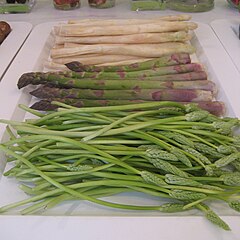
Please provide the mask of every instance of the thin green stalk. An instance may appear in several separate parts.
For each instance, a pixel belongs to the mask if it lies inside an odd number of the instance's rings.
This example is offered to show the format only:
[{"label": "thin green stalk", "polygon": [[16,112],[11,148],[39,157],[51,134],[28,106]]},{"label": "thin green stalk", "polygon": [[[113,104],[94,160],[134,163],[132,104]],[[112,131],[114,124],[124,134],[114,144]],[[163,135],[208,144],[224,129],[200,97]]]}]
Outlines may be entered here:
[{"label": "thin green stalk", "polygon": [[[135,206],[129,205],[119,204],[108,202],[94,198],[78,192],[77,191],[63,185],[51,178],[46,175],[40,170],[36,167],[33,164],[23,157],[18,155],[4,147],[5,146],[0,145],[0,149],[6,153],[12,155],[18,159],[19,160],[23,162],[31,168],[38,174],[43,178],[59,189],[70,194],[74,196],[82,199],[85,200],[105,206],[116,208],[124,209],[139,210],[157,210],[158,208],[159,207],[147,206]],[[0,212],[4,211],[4,207],[0,209]]]},{"label": "thin green stalk", "polygon": [[190,133],[197,134],[205,136],[207,136],[215,138],[222,140],[227,140],[225,141],[231,142],[233,141],[232,137],[226,136],[225,135],[213,132],[206,131],[202,130],[188,129],[189,130],[185,130]]},{"label": "thin green stalk", "polygon": [[210,147],[217,148],[216,145],[213,144],[205,139],[202,138],[195,134],[192,134],[186,131],[182,131],[177,129],[172,131],[191,137],[197,140],[210,146]]},{"label": "thin green stalk", "polygon": [[131,136],[136,137],[141,139],[146,140],[150,142],[160,146],[161,147],[167,150],[170,150],[171,149],[171,145],[163,141],[162,140],[150,135],[150,134],[144,132],[139,130],[136,131],[127,133],[126,134],[127,136]]},{"label": "thin green stalk", "polygon": [[[100,155],[101,156],[105,157],[109,160],[108,161],[123,167],[133,171],[135,173],[140,174],[140,171],[123,162],[119,161],[118,159],[103,151],[96,148],[91,145],[86,144],[82,142],[76,141],[72,139],[67,138],[58,136],[40,135],[37,135],[33,136],[27,136],[20,138],[16,139],[13,141],[11,141],[11,140],[4,144],[5,145],[9,145],[13,144],[18,143],[18,144],[26,141],[39,139],[44,140],[52,140],[64,142],[71,144],[78,147],[89,151]],[[14,154],[12,154],[10,155],[15,156],[19,156]]]},{"label": "thin green stalk", "polygon": [[36,116],[41,117],[45,116],[46,115],[42,113],[26,106],[27,105],[19,104],[18,107],[23,110]]},{"label": "thin green stalk", "polygon": [[182,208],[185,210],[189,209],[201,203],[202,203],[207,200],[211,198],[208,197],[204,198],[203,198],[187,204]]},{"label": "thin green stalk", "polygon": [[108,131],[116,126],[125,122],[131,119],[141,116],[157,113],[159,111],[157,110],[154,110],[150,111],[146,111],[134,113],[128,115],[122,118],[119,118],[119,119],[104,127],[102,129],[95,132],[83,138],[82,141],[86,141],[85,142],[93,139],[97,137],[98,136],[102,135]]},{"label": "thin green stalk", "polygon": [[[174,106],[178,107],[182,109],[186,108],[181,104],[173,102],[163,101],[161,102],[155,102],[145,103],[135,104],[125,105],[115,106],[95,107],[77,108],[69,109],[65,109],[62,111],[60,111],[48,114],[39,119],[34,122],[34,124],[41,124],[50,119],[54,117],[62,116],[67,114],[76,113],[95,113],[113,111],[133,110],[151,108],[155,108],[169,106]],[[52,104],[59,106],[61,106],[66,107],[66,106],[59,102],[52,102]]]}]

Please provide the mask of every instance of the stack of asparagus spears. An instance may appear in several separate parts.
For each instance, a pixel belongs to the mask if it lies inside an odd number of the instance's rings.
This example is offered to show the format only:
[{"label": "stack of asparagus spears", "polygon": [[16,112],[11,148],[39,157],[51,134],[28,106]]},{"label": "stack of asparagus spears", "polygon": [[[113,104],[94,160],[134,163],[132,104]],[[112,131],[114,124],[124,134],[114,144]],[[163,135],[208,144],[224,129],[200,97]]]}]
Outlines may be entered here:
[{"label": "stack of asparagus spears", "polygon": [[85,20],[73,21],[54,27],[56,45],[51,49],[50,60],[47,65],[48,68],[61,69],[60,71],[24,73],[18,81],[18,87],[22,88],[30,84],[42,86],[31,92],[32,95],[43,100],[33,105],[34,110],[51,110],[57,108],[50,102],[58,101],[79,107],[87,106],[120,105],[139,102],[152,101],[198,102],[199,106],[217,115],[222,115],[224,111],[224,103],[214,101],[217,91],[214,83],[209,80],[206,72],[201,64],[192,62],[191,55],[196,49],[187,41],[192,38],[190,31],[196,28],[198,24],[188,21],[191,17],[187,15],[176,15],[150,19],[94,20]]},{"label": "stack of asparagus spears", "polygon": [[195,102],[204,109],[209,111],[214,114],[221,115],[224,113],[224,104],[218,101],[214,101],[216,90],[215,84],[211,81],[207,79],[207,73],[199,63],[192,63],[189,54],[185,53],[180,53],[163,56],[163,57],[136,64],[132,64],[123,66],[103,66],[99,67],[88,65],[84,65],[79,62],[71,62],[65,65],[73,71],[49,72],[32,72],[23,74],[18,82],[18,87],[22,88],[30,84],[37,85],[41,85],[37,88],[30,92],[30,94],[43,100],[34,104],[32,108],[39,110],[52,110],[56,107],[50,102],[58,101],[79,107],[88,106],[120,105],[139,102],[154,101],[160,101]]},{"label": "stack of asparagus spears", "polygon": [[187,43],[191,38],[191,30],[197,29],[197,24],[189,21],[190,15],[175,15],[171,16],[164,16],[156,18],[146,19],[106,19],[102,20],[96,19],[71,20],[66,23],[54,27],[55,44],[51,51],[51,56],[49,61],[45,64],[48,69],[66,70],[64,64],[73,61],[79,61],[84,64],[93,65],[124,65],[132,63],[141,62],[145,61],[168,54],[183,52],[191,53],[195,50],[191,45]]}]

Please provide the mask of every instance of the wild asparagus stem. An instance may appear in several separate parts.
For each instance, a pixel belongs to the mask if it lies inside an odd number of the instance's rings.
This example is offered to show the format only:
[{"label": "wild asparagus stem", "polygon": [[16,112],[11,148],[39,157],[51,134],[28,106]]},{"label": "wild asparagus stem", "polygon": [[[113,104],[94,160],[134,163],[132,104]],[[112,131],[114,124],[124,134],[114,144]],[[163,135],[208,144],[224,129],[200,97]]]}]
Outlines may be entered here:
[{"label": "wild asparagus stem", "polygon": [[[59,107],[58,112],[42,114],[38,120],[30,120],[22,124],[12,121],[1,121],[9,124],[18,131],[19,136],[15,137],[9,128],[10,140],[0,145],[0,149],[9,155],[9,160],[17,164],[10,170],[5,172],[5,176],[13,177],[27,183],[20,188],[33,196],[28,199],[2,207],[0,211],[4,212],[16,207],[31,203],[30,207],[23,210],[21,214],[28,214],[39,210],[46,206],[50,207],[67,200],[74,199],[84,199],[102,205],[116,208],[138,210],[154,210],[170,212],[180,211],[195,207],[207,213],[206,217],[223,228],[228,228],[203,204],[207,201],[221,200],[229,203],[232,207],[237,209],[238,203],[233,202],[240,199],[239,195],[240,175],[236,168],[224,169],[225,165],[231,165],[239,159],[238,147],[239,139],[231,134],[233,130],[232,126],[238,126],[238,122],[233,119],[219,119],[205,112],[190,106],[169,102],[149,103],[120,106],[84,108],[80,109],[61,103],[56,103]],[[122,192],[136,191],[149,195],[171,199],[175,203],[162,206],[136,206],[106,202],[97,198],[115,194]],[[220,127],[228,129],[223,131],[219,134]],[[205,129],[196,129],[197,124],[201,127]],[[86,136],[87,142],[81,141]],[[32,183],[33,187],[29,187],[28,183]],[[183,161],[183,156],[188,157]]]},{"label": "wild asparagus stem", "polygon": [[[101,156],[108,158],[108,160],[115,164],[125,167],[130,170],[138,174],[140,174],[140,172],[136,169],[120,161],[114,157],[109,154],[98,149],[90,145],[67,138],[56,136],[44,135],[40,135],[34,136],[28,136],[16,139],[16,140],[11,141],[7,142],[7,145],[9,145],[12,143],[19,143],[23,142],[27,140],[34,140],[39,139],[46,140],[48,139],[58,141],[66,142],[80,147],[91,152],[93,152],[100,155]],[[3,151],[5,149],[6,151],[5,147],[0,145],[0,149],[2,147]],[[16,157],[18,155],[10,154]]]},{"label": "wild asparagus stem", "polygon": [[[135,104],[123,105],[117,106],[113,106],[95,107],[81,108],[65,109],[64,111],[60,111],[48,114],[43,117],[36,120],[31,123],[35,125],[40,124],[41,124],[45,121],[47,121],[53,118],[62,116],[68,114],[89,113],[106,113],[112,111],[116,111],[121,110],[119,111],[136,110],[140,110],[156,108],[167,107],[178,107],[183,109],[186,107],[180,103],[167,101],[163,101],[161,102],[151,102]],[[53,104],[60,106],[64,104],[57,102],[53,102]]]},{"label": "wild asparagus stem", "polygon": [[83,138],[82,141],[88,141],[101,135],[105,133],[116,126],[123,123],[128,120],[132,118],[137,118],[135,117],[151,114],[157,114],[158,112],[156,109],[155,111],[151,111],[139,112],[131,114],[125,117],[113,122],[100,130],[97,131]]},{"label": "wild asparagus stem", "polygon": [[[0,149],[4,151],[6,153],[11,155],[15,157],[26,164],[28,166],[31,168],[38,174],[43,178],[58,188],[74,196],[82,199],[91,201],[92,202],[106,206],[119,208],[128,209],[144,209],[148,210],[154,208],[155,211],[156,209],[156,207],[145,207],[137,206],[139,207],[133,206],[120,204],[116,204],[104,201],[97,199],[91,197],[78,192],[57,182],[53,179],[44,174],[43,172],[36,167],[25,158],[18,155],[4,147],[5,146],[0,145]],[[3,207],[0,211],[2,210],[3,212]]]}]

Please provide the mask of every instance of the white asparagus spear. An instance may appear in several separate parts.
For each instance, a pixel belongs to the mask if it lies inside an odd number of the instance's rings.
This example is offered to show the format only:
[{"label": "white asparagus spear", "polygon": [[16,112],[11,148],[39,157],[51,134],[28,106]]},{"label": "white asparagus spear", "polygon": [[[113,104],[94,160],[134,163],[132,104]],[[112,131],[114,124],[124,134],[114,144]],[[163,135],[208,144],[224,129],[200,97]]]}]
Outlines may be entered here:
[{"label": "white asparagus spear", "polygon": [[162,16],[158,17],[149,19],[150,18],[142,19],[143,18],[139,19],[85,19],[69,20],[68,23],[69,24],[95,25],[119,25],[139,24],[150,22],[158,20],[167,21],[187,21],[191,19],[191,16],[186,14],[178,14],[180,15],[176,15]]},{"label": "white asparagus spear", "polygon": [[64,45],[66,44],[58,44],[56,43],[51,47],[55,49],[58,48],[59,49],[60,48],[64,48]]},{"label": "white asparagus spear", "polygon": [[85,26],[78,26],[72,25],[64,26],[60,26],[58,31],[57,31],[59,36],[100,36],[107,35],[105,36],[122,35],[130,34],[147,33],[157,33],[166,32],[181,31],[185,31],[192,30],[197,28],[197,24],[192,22],[173,22],[161,21],[161,23],[153,23],[137,25],[129,25],[126,27],[125,25],[109,26],[91,26],[93,27]]},{"label": "white asparagus spear", "polygon": [[54,71],[52,70],[59,71],[69,71],[69,69],[63,64],[56,63],[51,61],[45,61],[44,66],[45,69],[43,70],[47,71],[51,71],[49,70]]},{"label": "white asparagus spear", "polygon": [[181,42],[187,41],[191,39],[192,35],[184,31],[176,31],[178,32],[156,33],[145,33],[126,35],[121,35],[121,37],[117,36],[103,36],[81,37],[74,37],[56,36],[55,40],[56,44],[74,43],[85,44],[92,44],[113,43],[133,44],[146,43],[159,43],[166,42],[183,41]]},{"label": "white asparagus spear", "polygon": [[145,18],[137,19],[91,19],[71,20],[67,22],[69,23],[60,23],[59,25],[55,26],[54,27],[54,34],[58,34],[61,28],[68,28],[72,29],[80,27],[87,27],[98,26],[102,27],[107,26],[117,26],[122,25],[124,26],[144,24],[155,23],[161,24],[164,21],[172,21],[179,22],[187,20],[189,20],[192,18],[188,15],[176,15],[171,16],[165,16],[154,18],[149,18],[143,19]]},{"label": "white asparagus spear", "polygon": [[109,62],[101,64],[97,64],[96,66],[121,66],[128,65],[132,64],[137,63],[148,61],[154,59],[152,58],[141,58],[143,59],[139,58],[141,59],[129,60],[122,61],[116,62]]},{"label": "white asparagus spear", "polygon": [[159,57],[169,54],[178,53],[188,53],[192,54],[196,50],[192,45],[184,43],[174,42],[175,43],[169,42],[171,43],[149,44],[145,44],[127,45],[127,44],[119,46],[118,44],[100,45],[102,44],[94,45],[89,45],[78,47],[72,48],[52,49],[50,54],[52,58],[69,57],[78,55],[89,54],[118,55],[137,56],[146,58]]},{"label": "white asparagus spear", "polygon": [[[86,46],[89,44],[85,44],[73,43],[64,43],[64,48],[74,48],[79,47]],[[117,46],[124,46],[127,44],[114,44]],[[110,44],[101,44],[101,46],[107,45],[107,46]],[[94,44],[97,45],[99,44]]]},{"label": "white asparagus spear", "polygon": [[120,55],[96,55],[92,54],[92,56],[90,55],[83,55],[70,57],[56,58],[52,58],[52,61],[56,63],[63,64],[70,63],[68,62],[76,61],[80,62],[84,64],[91,65],[102,64],[106,63],[117,62],[133,60],[135,61],[140,60],[144,60],[146,61],[152,59],[150,58],[145,58],[132,56]]}]

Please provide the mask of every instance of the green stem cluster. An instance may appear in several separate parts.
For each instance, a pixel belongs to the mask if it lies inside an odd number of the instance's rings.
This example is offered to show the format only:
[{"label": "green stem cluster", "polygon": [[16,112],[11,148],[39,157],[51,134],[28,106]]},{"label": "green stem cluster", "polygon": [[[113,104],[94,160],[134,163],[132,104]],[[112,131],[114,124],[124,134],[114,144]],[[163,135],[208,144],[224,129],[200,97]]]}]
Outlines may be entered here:
[{"label": "green stem cluster", "polygon": [[[24,106],[19,106],[39,118],[22,122],[0,120],[12,126],[7,128],[11,139],[0,145],[0,150],[6,153],[9,162],[15,162],[15,166],[3,174],[7,177],[14,177],[22,182],[21,189],[31,197],[27,199],[1,207],[0,212],[5,212],[17,207],[22,207],[30,203],[26,208],[21,210],[21,214],[31,214],[43,209],[51,208],[64,201],[71,200],[85,200],[108,207],[132,210],[144,210],[166,212],[176,212],[196,208],[204,212],[209,220],[226,230],[230,229],[206,204],[211,201],[220,200],[229,204],[233,209],[239,210],[238,203],[240,188],[240,173],[234,163],[240,161],[238,137],[233,135],[234,128],[238,126],[238,120],[229,118],[219,118],[210,114],[191,105],[186,106],[173,102],[160,102],[107,107],[77,108],[61,103],[55,102],[59,107],[58,112],[40,113]],[[106,201],[103,197],[115,195],[124,192],[140,192],[146,195],[146,203],[148,194],[158,198],[170,199],[171,203],[159,205],[133,205]],[[10,128],[17,130],[18,136],[14,135]],[[175,111],[168,111],[174,107]]]}]

